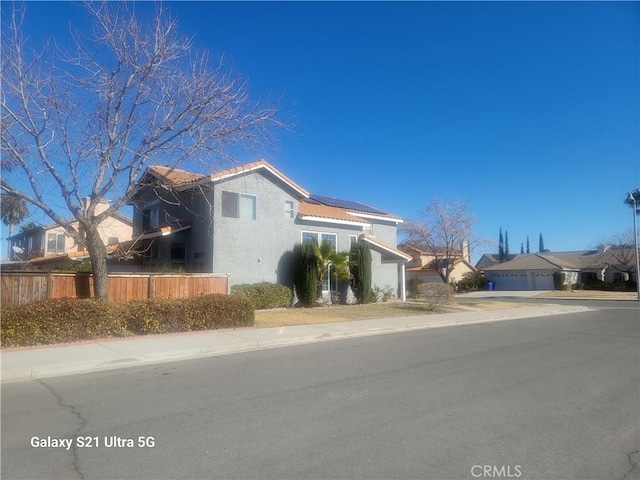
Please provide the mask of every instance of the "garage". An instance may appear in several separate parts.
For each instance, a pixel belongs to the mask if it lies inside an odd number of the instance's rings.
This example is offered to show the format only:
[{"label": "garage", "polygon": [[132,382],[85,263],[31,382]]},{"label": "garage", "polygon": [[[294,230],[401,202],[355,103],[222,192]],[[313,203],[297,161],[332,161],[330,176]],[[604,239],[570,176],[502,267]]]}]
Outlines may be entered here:
[{"label": "garage", "polygon": [[533,275],[534,281],[533,290],[541,290],[545,291],[550,290],[554,290],[554,280],[553,273],[536,273]]},{"label": "garage", "polygon": [[495,290],[510,291],[515,291],[528,290],[527,274],[515,272],[511,273],[493,273],[486,272],[486,275],[489,282],[493,282]]}]

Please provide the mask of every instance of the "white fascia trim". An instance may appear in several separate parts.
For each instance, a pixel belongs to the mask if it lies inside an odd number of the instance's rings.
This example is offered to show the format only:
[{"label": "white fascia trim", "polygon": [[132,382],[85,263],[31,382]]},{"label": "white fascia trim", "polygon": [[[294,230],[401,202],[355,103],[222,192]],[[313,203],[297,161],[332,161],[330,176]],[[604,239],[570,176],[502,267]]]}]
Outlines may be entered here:
[{"label": "white fascia trim", "polygon": [[402,258],[408,261],[412,261],[412,257],[409,256],[403,253],[393,249],[391,249],[383,245],[365,237],[362,239],[370,243],[378,248],[387,252],[397,257]]},{"label": "white fascia trim", "polygon": [[310,221],[321,223],[336,224],[344,225],[357,226],[361,227],[368,224],[368,223],[353,221],[344,220],[336,219],[332,219],[321,217],[312,216],[306,215],[308,216],[301,216],[300,218],[301,220]]},{"label": "white fascia trim", "polygon": [[380,216],[371,214],[367,214],[359,212],[351,211],[347,211],[347,213],[356,216],[363,218],[393,222],[397,223],[396,224],[405,222],[403,220],[399,218],[389,217]]},{"label": "white fascia trim", "polygon": [[250,168],[243,169],[242,171],[236,172],[232,172],[225,175],[219,176],[213,173],[210,177],[210,181],[216,182],[242,174],[248,172],[254,171],[260,169],[265,169],[277,178],[297,192],[305,198],[309,198],[309,194],[301,190],[284,178],[274,170],[270,168],[265,165],[257,165]]}]

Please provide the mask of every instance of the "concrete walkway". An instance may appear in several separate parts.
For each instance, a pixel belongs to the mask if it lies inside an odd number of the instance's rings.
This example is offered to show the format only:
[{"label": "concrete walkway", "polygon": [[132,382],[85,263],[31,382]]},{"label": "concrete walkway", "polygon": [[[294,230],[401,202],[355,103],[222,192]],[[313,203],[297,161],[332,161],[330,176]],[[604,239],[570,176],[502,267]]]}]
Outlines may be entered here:
[{"label": "concrete walkway", "polygon": [[1,377],[3,382],[16,380],[73,374],[220,355],[284,346],[422,329],[471,324],[588,311],[588,307],[544,304],[539,306],[416,316],[269,328],[254,328],[197,332],[100,340],[66,345],[7,349],[1,351]]}]

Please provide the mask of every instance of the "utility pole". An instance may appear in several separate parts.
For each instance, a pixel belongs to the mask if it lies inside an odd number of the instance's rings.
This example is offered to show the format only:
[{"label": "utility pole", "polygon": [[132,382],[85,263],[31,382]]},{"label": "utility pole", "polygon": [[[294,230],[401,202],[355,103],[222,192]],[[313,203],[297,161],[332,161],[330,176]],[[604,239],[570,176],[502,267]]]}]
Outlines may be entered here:
[{"label": "utility pole", "polygon": [[635,195],[631,192],[629,193],[627,199],[624,201],[632,206],[633,220],[633,224],[635,256],[636,288],[638,296],[638,300],[640,303],[640,266],[638,246],[638,231],[637,226],[638,204],[638,199],[636,196],[640,197],[640,189],[638,189]]}]

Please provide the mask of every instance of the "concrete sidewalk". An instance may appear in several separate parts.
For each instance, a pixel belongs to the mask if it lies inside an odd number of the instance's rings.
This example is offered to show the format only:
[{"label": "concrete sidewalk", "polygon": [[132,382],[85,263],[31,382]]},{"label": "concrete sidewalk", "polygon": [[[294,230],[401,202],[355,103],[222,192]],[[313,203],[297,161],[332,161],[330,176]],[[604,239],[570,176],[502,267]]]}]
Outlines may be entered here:
[{"label": "concrete sidewalk", "polygon": [[539,306],[416,316],[269,328],[254,328],[183,333],[120,339],[107,339],[78,344],[3,350],[1,354],[1,382],[65,375],[213,356],[292,345],[422,329],[471,324],[588,311],[585,306],[548,305]]}]

